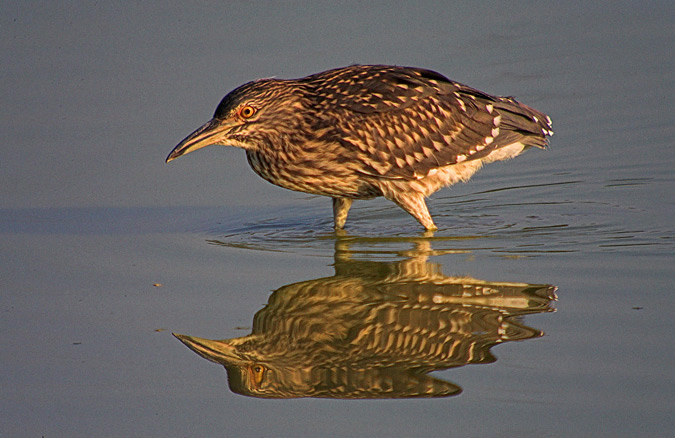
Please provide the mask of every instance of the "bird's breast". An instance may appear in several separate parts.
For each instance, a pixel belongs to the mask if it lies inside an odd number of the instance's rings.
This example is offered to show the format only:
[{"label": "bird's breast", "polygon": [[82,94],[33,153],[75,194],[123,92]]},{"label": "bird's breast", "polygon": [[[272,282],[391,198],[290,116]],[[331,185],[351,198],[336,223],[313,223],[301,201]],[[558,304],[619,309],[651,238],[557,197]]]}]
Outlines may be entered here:
[{"label": "bird's breast", "polygon": [[323,150],[310,150],[290,152],[250,150],[246,151],[247,159],[253,171],[270,183],[291,190],[325,196],[359,198],[370,198],[382,195],[381,191],[369,181],[368,177],[358,173],[355,168],[343,160],[336,151],[327,148]]}]

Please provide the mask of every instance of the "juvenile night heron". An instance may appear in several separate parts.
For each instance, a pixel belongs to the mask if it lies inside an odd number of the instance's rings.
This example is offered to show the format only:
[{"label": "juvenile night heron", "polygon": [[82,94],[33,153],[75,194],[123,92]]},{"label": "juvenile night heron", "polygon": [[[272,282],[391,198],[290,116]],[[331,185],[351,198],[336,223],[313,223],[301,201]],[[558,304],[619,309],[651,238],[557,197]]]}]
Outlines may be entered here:
[{"label": "juvenile night heron", "polygon": [[355,65],[331,70],[292,80],[264,79],[246,83],[225,96],[218,106],[212,119],[183,140],[167,157],[167,162],[193,151],[211,145],[235,146],[245,150],[249,164],[258,175],[276,185],[292,190],[332,197],[335,229],[343,229],[352,200],[383,196],[397,204],[429,230],[436,229],[424,199],[444,186],[467,180],[485,163],[512,158],[531,146],[543,148],[552,132],[550,118],[510,97],[496,97],[453,81],[436,72],[424,69],[381,65]]}]

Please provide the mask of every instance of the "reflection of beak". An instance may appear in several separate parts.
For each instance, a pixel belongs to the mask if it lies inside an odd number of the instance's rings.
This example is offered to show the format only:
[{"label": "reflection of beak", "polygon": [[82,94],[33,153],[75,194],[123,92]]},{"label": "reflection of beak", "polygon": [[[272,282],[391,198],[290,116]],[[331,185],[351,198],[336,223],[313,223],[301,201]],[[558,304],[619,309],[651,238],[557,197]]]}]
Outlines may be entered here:
[{"label": "reflection of beak", "polygon": [[223,365],[238,365],[244,362],[241,357],[238,356],[234,347],[226,343],[226,341],[212,340],[173,333],[173,335],[189,348],[202,357],[210,361]]},{"label": "reflection of beak", "polygon": [[214,118],[195,131],[179,143],[172,151],[166,159],[166,164],[176,158],[204,147],[217,144],[221,144],[230,130],[234,125],[233,123],[216,119]]}]

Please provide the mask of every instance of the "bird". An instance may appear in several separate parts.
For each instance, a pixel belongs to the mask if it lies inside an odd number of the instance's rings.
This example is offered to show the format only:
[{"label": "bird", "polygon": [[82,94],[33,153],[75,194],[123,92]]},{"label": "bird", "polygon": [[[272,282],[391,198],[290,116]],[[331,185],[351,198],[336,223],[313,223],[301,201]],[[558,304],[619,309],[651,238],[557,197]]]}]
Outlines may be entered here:
[{"label": "bird", "polygon": [[343,230],[352,201],[383,196],[411,215],[428,231],[437,230],[424,199],[444,187],[467,180],[485,164],[514,157],[530,147],[547,148],[549,136],[553,135],[551,117],[511,98],[494,96],[450,79],[437,72],[422,68],[387,65],[351,65],[314,74],[298,79],[260,79],[249,82],[233,90],[222,99],[211,119],[180,142],[165,159],[167,163],[179,157],[210,145],[234,146],[245,150],[247,160],[254,172],[272,184],[288,189],[332,198],[334,229]]}]

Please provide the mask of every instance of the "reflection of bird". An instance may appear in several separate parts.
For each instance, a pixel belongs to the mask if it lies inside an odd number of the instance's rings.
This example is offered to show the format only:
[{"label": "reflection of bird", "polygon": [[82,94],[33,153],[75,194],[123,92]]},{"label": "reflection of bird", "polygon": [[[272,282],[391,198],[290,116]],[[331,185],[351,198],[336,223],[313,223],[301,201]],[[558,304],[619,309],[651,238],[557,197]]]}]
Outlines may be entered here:
[{"label": "reflection of bird", "polygon": [[437,72],[415,68],[357,65],[327,71],[295,80],[265,79],[247,83],[228,94],[218,106],[212,119],[181,142],[167,157],[167,162],[195,150],[211,145],[228,145],[243,148],[254,171],[269,182],[288,189],[332,197],[335,228],[343,228],[352,200],[383,196],[394,202],[414,217],[427,229],[436,229],[424,199],[444,186],[467,180],[485,163],[512,158],[531,146],[544,147],[552,131],[549,117],[509,97],[495,97],[448,79]]},{"label": "reflection of bird", "polygon": [[490,350],[495,344],[541,336],[542,332],[526,326],[519,319],[522,315],[552,311],[550,304],[555,298],[554,286],[516,283],[492,283],[464,277],[448,277],[442,274],[438,265],[426,262],[423,258],[395,263],[348,260],[344,256],[337,258],[335,276],[296,283],[281,287],[270,296],[267,306],[255,314],[251,335],[231,339],[211,340],[182,335],[175,335],[186,345],[204,358],[226,366],[230,388],[235,392],[256,397],[278,398],[301,397],[355,398],[441,397],[457,394],[462,390],[456,385],[430,376],[428,372],[471,364],[489,363],[495,360]]}]

